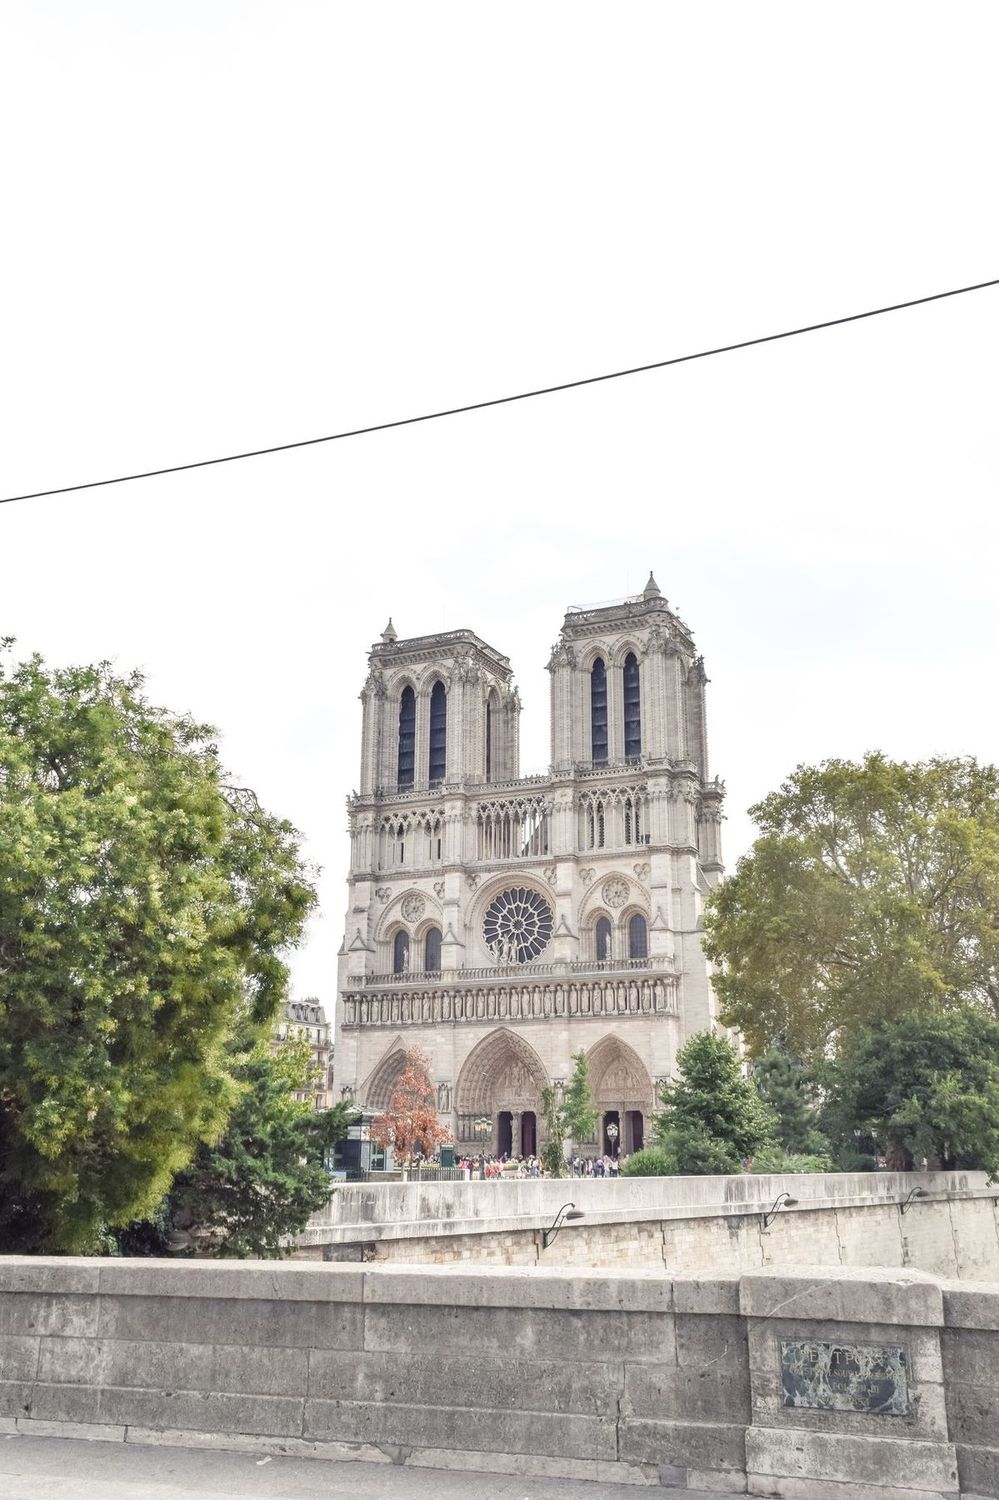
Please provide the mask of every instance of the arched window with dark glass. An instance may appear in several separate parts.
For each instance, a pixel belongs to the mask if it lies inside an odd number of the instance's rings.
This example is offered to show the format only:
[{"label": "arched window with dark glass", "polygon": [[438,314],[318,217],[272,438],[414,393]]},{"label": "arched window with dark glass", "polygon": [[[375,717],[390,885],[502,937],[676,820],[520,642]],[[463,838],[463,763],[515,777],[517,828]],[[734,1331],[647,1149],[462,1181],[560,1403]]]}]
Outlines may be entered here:
[{"label": "arched window with dark glass", "polygon": [[438,679],[432,690],[430,700],[429,773],[430,784],[438,784],[444,780],[446,772],[447,700],[444,684]]},{"label": "arched window with dark glass", "polygon": [[600,917],[596,924],[595,937],[596,959],[601,962],[608,960],[611,956],[611,936],[612,930],[610,920],[606,917]]},{"label": "arched window with dark glass", "polygon": [[416,705],[414,689],[408,685],[403,691],[400,700],[398,742],[398,765],[397,782],[400,789],[412,787],[414,783],[415,760]]},{"label": "arched window with dark glass", "polygon": [[441,951],[442,935],[439,928],[433,926],[427,930],[424,942],[424,970],[428,972],[438,972],[441,967]]},{"label": "arched window with dark glass", "polygon": [[642,914],[636,913],[630,919],[628,925],[628,935],[629,959],[644,959],[648,957],[648,940],[646,919]]},{"label": "arched window with dark glass", "polygon": [[393,947],[393,973],[398,974],[407,972],[409,965],[409,948],[410,944],[409,935],[405,930],[401,929],[396,932]]},{"label": "arched window with dark glass", "polygon": [[629,653],[625,659],[623,677],[625,736],[625,758],[638,758],[641,754],[640,668],[635,653]]},{"label": "arched window with dark glass", "polygon": [[492,778],[492,750],[493,728],[493,705],[491,695],[486,702],[485,751],[485,776],[488,783]]},{"label": "arched window with dark glass", "polygon": [[608,756],[608,712],[606,668],[603,660],[599,657],[594,661],[591,671],[591,756],[594,764],[606,764]]}]

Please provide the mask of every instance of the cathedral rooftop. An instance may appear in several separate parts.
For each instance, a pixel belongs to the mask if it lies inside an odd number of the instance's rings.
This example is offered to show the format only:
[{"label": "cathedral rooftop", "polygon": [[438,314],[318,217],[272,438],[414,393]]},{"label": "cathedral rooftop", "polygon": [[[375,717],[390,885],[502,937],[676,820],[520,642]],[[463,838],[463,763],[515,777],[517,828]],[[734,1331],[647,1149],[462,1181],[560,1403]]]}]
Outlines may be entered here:
[{"label": "cathedral rooftop", "polygon": [[508,672],[510,665],[509,658],[491,646],[468,628],[424,635],[403,639],[398,638],[390,619],[388,628],[371,648],[371,658],[384,664],[432,655],[465,655],[478,652],[495,667]]},{"label": "cathedral rooftop", "polygon": [[639,621],[656,616],[668,616],[689,638],[690,630],[671,607],[660,590],[652,571],[642,592],[621,598],[582,605],[571,605],[567,608],[561,633],[572,636],[578,632],[584,633],[598,626],[618,626],[630,620]]}]

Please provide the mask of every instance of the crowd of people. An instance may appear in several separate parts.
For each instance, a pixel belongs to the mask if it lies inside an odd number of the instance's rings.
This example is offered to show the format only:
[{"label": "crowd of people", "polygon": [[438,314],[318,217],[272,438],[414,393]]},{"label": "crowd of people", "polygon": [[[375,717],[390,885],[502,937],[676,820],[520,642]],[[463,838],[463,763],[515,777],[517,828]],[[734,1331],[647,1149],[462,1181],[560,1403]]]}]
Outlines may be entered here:
[{"label": "crowd of people", "polygon": [[[540,1178],[548,1175],[541,1158],[537,1155],[521,1156],[487,1156],[473,1154],[456,1157],[455,1165],[466,1171],[470,1179],[484,1178],[492,1180],[518,1178]],[[593,1157],[575,1153],[567,1165],[572,1177],[617,1177],[624,1158],[620,1159],[606,1155]]]}]

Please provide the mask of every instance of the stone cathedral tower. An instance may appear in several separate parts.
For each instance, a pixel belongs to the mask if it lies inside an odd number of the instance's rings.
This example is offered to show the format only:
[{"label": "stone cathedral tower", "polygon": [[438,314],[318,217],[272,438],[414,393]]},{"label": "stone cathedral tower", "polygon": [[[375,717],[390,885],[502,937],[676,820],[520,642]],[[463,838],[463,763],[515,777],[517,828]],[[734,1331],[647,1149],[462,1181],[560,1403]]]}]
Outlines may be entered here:
[{"label": "stone cathedral tower", "polygon": [[643,594],[612,604],[568,611],[551,657],[551,767],[545,775],[519,776],[519,700],[508,659],[467,629],[399,641],[391,623],[373,649],[364,686],[360,790],[349,799],[351,844],[350,901],[341,956],[334,1061],[336,1090],[370,1110],[385,1108],[409,1047],[429,1053],[440,1113],[460,1148],[529,1154],[542,1143],[541,1088],[564,1086],[580,1048],[588,1055],[594,1098],[603,1120],[589,1150],[608,1150],[607,1126],[617,1125],[622,1155],[640,1147],[659,1083],[671,1075],[677,1050],[689,1034],[712,1025],[716,1011],[698,930],[704,896],[720,876],[721,783],[708,777],[704,667],[689,632],[650,578]]}]

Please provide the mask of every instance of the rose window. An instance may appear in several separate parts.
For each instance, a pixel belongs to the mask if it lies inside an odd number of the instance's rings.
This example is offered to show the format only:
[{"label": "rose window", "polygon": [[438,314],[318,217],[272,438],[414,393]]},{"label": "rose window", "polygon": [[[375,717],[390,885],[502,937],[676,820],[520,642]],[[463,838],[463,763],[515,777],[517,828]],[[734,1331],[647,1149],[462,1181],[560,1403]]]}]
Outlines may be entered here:
[{"label": "rose window", "polygon": [[539,957],[549,944],[554,930],[554,913],[545,898],[531,889],[520,887],[506,890],[496,897],[489,907],[484,918],[483,929],[486,944],[499,962],[514,963],[527,963]]}]

